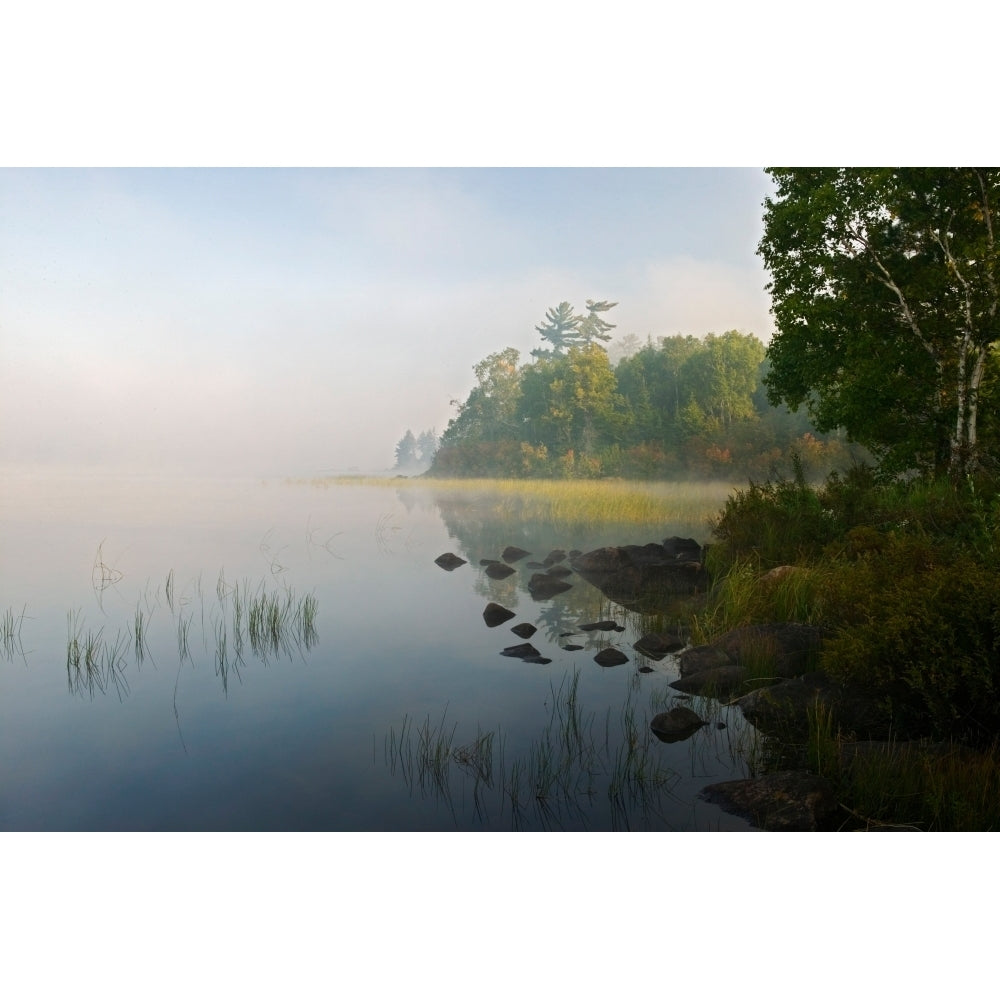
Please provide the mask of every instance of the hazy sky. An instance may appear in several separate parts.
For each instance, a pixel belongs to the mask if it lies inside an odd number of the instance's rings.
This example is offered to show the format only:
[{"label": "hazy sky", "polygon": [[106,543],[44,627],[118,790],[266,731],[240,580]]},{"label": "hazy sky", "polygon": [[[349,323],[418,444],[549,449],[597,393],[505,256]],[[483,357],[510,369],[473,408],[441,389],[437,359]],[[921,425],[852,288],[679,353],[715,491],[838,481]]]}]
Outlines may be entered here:
[{"label": "hazy sky", "polygon": [[10,169],[0,170],[0,462],[154,470],[294,475],[392,466],[396,443],[406,430],[442,430],[474,382],[472,367],[487,354],[513,345],[527,360],[547,308],[567,299],[580,311],[588,297],[620,302],[609,315],[616,336],[696,334],[736,329],[766,338],[771,330],[765,273],[755,254],[768,178],[755,169]]}]

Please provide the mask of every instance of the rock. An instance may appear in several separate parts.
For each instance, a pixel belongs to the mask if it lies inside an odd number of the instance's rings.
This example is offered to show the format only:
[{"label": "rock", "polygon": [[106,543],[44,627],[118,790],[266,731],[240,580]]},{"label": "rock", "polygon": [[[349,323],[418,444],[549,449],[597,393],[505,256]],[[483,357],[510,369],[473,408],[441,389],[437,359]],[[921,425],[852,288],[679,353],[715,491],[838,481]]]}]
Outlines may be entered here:
[{"label": "rock", "polygon": [[767,831],[815,831],[831,829],[835,823],[839,809],[835,793],[827,780],[812,773],[801,771],[784,771],[749,779],[725,782],[711,785],[702,790],[701,797],[720,806],[725,811],[744,816],[757,826]]},{"label": "rock", "polygon": [[549,576],[558,577],[564,577],[572,575],[573,571],[570,567],[563,565],[553,565],[548,568],[547,572]]},{"label": "rock", "polygon": [[892,730],[892,718],[883,700],[858,686],[837,684],[820,671],[786,680],[772,686],[753,691],[733,701],[749,722],[766,734],[782,737],[802,738],[809,734],[809,714],[821,709],[829,714],[833,730],[865,740],[884,740],[890,737]]},{"label": "rock", "polygon": [[525,563],[525,566],[529,568],[543,571],[547,568],[543,562],[532,560]]},{"label": "rock", "polygon": [[657,714],[650,722],[650,728],[661,741],[670,743],[686,739],[706,723],[692,710],[684,706],[676,706],[668,711]]},{"label": "rock", "polygon": [[543,573],[534,573],[528,582],[528,589],[532,597],[538,600],[544,600],[572,588],[572,585],[556,577]]},{"label": "rock", "polygon": [[490,602],[484,610],[483,617],[486,624],[489,628],[493,628],[515,617],[515,613],[496,603]]},{"label": "rock", "polygon": [[501,655],[509,657],[524,659],[531,657],[537,657],[541,655],[539,651],[530,643],[523,643],[518,645],[507,647],[502,651]]},{"label": "rock", "polygon": [[651,543],[644,546],[631,545],[618,547],[606,547],[582,554],[573,559],[572,565],[576,572],[614,601],[634,609],[656,609],[665,599],[689,596],[707,587],[707,575],[700,561],[678,558],[662,545]]},{"label": "rock", "polygon": [[703,547],[695,540],[691,538],[681,538],[677,536],[673,536],[664,540],[662,544],[663,551],[668,557],[683,561],[690,561],[701,562],[703,558]]},{"label": "rock", "polygon": [[531,553],[516,546],[508,546],[502,553],[502,559],[509,563],[518,561]]},{"label": "rock", "polygon": [[629,662],[629,658],[619,650],[614,647],[609,647],[596,654],[593,660],[603,667],[608,667],[620,665]]},{"label": "rock", "polygon": [[442,568],[450,572],[462,565],[465,565],[467,561],[448,551],[436,558],[434,562]]},{"label": "rock", "polygon": [[485,571],[486,575],[493,579],[503,579],[517,572],[514,568],[506,564],[497,562],[498,563],[492,563],[486,566]]},{"label": "rock", "polygon": [[566,559],[567,554],[564,550],[558,549],[554,549],[544,558],[544,565],[551,567],[556,564],[561,562]]},{"label": "rock", "polygon": [[652,633],[644,635],[633,644],[633,648],[652,659],[660,660],[669,653],[683,648],[685,644],[684,640],[679,634],[670,632]]},{"label": "rock", "polygon": [[604,620],[602,621],[580,625],[579,628],[582,631],[596,631],[600,630],[607,631],[624,631],[623,627],[618,625],[618,623],[612,620]]},{"label": "rock", "polygon": [[584,649],[584,646],[576,644],[568,644],[561,647],[564,651],[578,651]]},{"label": "rock", "polygon": [[534,635],[537,631],[537,627],[529,623],[521,623],[511,628],[512,632],[522,638],[527,639]]},{"label": "rock", "polygon": [[527,663],[546,664],[552,663],[552,659],[541,655],[536,656],[529,656],[521,658]]},{"label": "rock", "polygon": [[705,692],[717,697],[735,692],[744,684],[749,674],[758,678],[757,683],[773,683],[776,679],[793,677],[805,673],[816,661],[823,642],[830,632],[819,627],[795,623],[771,623],[743,627],[732,630],[710,644],[686,649],[678,655],[681,678],[670,685],[677,689],[693,693]]}]

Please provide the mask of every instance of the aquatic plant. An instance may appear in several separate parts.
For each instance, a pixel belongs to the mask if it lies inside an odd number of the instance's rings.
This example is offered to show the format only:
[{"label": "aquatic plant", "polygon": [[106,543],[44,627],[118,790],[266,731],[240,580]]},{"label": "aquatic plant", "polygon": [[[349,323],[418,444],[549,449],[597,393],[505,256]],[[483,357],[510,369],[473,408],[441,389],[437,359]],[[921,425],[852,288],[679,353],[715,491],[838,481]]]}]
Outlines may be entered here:
[{"label": "aquatic plant", "polygon": [[25,617],[26,605],[17,616],[12,609],[6,609],[0,617],[0,648],[8,659],[16,655],[24,656],[21,638],[21,632]]}]

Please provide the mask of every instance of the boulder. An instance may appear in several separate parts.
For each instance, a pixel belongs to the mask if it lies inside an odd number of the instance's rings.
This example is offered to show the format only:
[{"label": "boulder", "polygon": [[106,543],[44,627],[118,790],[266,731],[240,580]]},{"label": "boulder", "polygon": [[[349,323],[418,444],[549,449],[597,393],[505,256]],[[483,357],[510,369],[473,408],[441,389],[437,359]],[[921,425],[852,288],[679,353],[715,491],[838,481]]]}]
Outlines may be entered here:
[{"label": "boulder", "polygon": [[537,631],[537,627],[529,623],[521,623],[511,628],[512,632],[522,638],[527,639],[531,638]]},{"label": "boulder", "polygon": [[886,740],[892,732],[892,718],[884,701],[859,686],[835,683],[820,671],[782,681],[777,684],[750,692],[734,701],[748,721],[765,734],[800,739],[809,734],[809,715],[821,710],[828,713],[833,730],[864,740]]},{"label": "boulder", "polygon": [[531,554],[530,552],[516,546],[507,546],[502,553],[502,559],[509,563],[517,561]]},{"label": "boulder", "polygon": [[719,806],[725,811],[743,816],[759,828],[770,831],[817,831],[834,829],[839,813],[837,798],[830,784],[823,777],[804,771],[784,771],[748,779],[724,782],[711,785],[702,790],[701,797]]},{"label": "boulder", "polygon": [[493,628],[515,617],[515,613],[494,602],[490,602],[484,610],[483,617],[486,624],[489,628]]},{"label": "boulder", "polygon": [[650,727],[653,732],[661,741],[669,743],[675,742],[688,738],[706,723],[692,710],[684,706],[677,706],[669,710],[658,714],[650,721]]},{"label": "boulder", "polygon": [[609,647],[595,654],[594,661],[603,667],[608,667],[620,665],[629,662],[629,658],[623,653],[615,647]]},{"label": "boulder", "polygon": [[669,653],[682,649],[686,642],[678,633],[670,632],[645,634],[633,644],[633,648],[651,659],[661,660]]},{"label": "boulder", "polygon": [[538,657],[542,654],[531,644],[528,642],[505,648],[501,653],[502,656],[524,659],[532,657]]},{"label": "boulder", "polygon": [[486,566],[485,571],[486,575],[493,579],[503,579],[517,572],[513,567],[500,562],[495,562]]},{"label": "boulder", "polygon": [[567,583],[563,580],[545,573],[534,573],[528,582],[528,589],[532,597],[538,600],[544,600],[572,588],[572,584]]},{"label": "boulder", "polygon": [[448,551],[436,558],[434,562],[442,568],[450,572],[462,565],[465,565],[467,561]]},{"label": "boulder", "polygon": [[572,560],[573,569],[611,599],[627,607],[640,610],[653,608],[667,598],[687,597],[707,587],[707,575],[700,561],[677,558],[662,545],[653,542],[643,546],[632,545],[601,548],[578,556]]}]

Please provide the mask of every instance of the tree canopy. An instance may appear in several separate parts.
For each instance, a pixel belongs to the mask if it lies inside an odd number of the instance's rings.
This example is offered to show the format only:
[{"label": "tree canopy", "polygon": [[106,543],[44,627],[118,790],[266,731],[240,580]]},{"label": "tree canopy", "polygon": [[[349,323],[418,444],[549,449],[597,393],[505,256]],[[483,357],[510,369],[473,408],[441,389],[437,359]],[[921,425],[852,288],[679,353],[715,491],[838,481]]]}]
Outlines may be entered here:
[{"label": "tree canopy", "polygon": [[587,314],[575,314],[573,305],[565,301],[547,310],[544,323],[534,328],[550,346],[532,350],[532,356],[541,359],[564,355],[572,347],[583,347],[596,341],[607,342],[612,338],[610,332],[616,325],[608,322],[601,315],[618,304],[614,302],[586,300]]},{"label": "tree canopy", "polygon": [[805,169],[771,168],[777,196],[765,200],[765,233],[758,250],[771,274],[770,291],[777,332],[769,348],[768,396],[772,403],[786,402],[793,410],[805,404],[820,431],[841,426],[896,471],[915,469],[963,476],[981,466],[980,418],[1000,335],[1000,257],[996,237],[996,207],[1000,199],[1000,168]]}]

